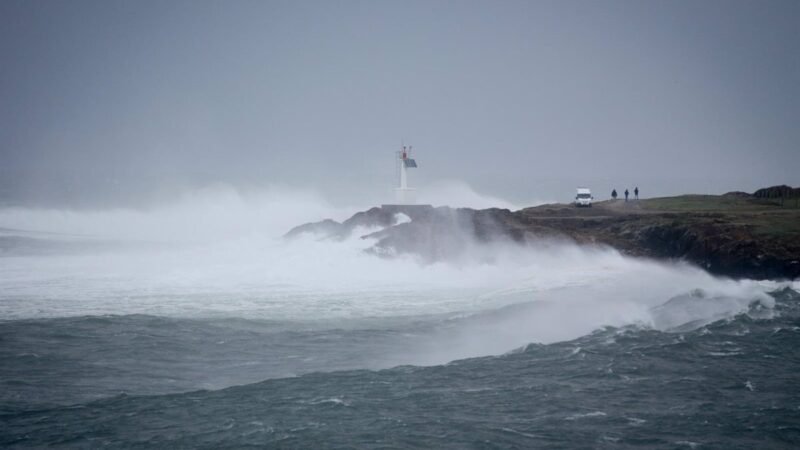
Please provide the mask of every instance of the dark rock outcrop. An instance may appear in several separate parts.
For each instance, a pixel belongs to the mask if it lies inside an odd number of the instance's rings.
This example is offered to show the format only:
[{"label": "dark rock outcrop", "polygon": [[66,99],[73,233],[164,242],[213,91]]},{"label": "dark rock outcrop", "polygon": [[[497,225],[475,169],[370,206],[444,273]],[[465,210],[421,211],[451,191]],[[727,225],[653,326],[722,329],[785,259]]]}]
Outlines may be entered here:
[{"label": "dark rock outcrop", "polygon": [[782,198],[786,199],[800,197],[800,188],[795,188],[785,185],[780,185],[759,189],[753,193],[753,196],[757,198],[762,198],[777,199]]},{"label": "dark rock outcrop", "polygon": [[[360,227],[382,229],[360,237],[375,239],[376,243],[370,251],[378,255],[415,254],[427,261],[452,260],[470,254],[482,254],[476,250],[488,243],[507,242],[522,244],[545,240],[568,240],[579,244],[610,246],[627,255],[660,259],[678,259],[688,261],[714,274],[740,278],[775,279],[800,277],[800,215],[797,211],[784,209],[771,202],[756,203],[748,198],[742,198],[741,206],[732,207],[729,200],[719,202],[725,209],[664,210],[660,204],[675,204],[677,197],[636,202],[610,201],[597,203],[594,208],[579,209],[566,205],[547,205],[515,211],[494,208],[481,210],[443,207],[386,205],[359,213],[341,223],[328,220],[299,226],[287,233],[287,238],[308,232],[329,239],[343,239]],[[686,196],[691,202],[713,202],[713,196],[699,197]],[[398,214],[404,214],[412,220],[398,223]]]}]

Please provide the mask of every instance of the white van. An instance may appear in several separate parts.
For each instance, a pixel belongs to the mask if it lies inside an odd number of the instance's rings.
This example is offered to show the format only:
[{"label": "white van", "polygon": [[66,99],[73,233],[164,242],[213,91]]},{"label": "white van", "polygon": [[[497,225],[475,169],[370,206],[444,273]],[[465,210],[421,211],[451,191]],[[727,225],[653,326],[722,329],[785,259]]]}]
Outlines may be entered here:
[{"label": "white van", "polygon": [[575,199],[575,207],[591,207],[593,198],[591,194],[591,190],[589,188],[577,187],[577,193]]}]

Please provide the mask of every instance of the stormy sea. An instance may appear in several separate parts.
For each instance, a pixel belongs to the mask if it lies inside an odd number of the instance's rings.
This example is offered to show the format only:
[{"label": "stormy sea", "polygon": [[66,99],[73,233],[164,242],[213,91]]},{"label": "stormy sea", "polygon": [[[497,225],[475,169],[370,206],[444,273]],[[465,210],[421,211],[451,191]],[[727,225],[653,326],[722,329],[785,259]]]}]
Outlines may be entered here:
[{"label": "stormy sea", "polygon": [[316,199],[292,199],[293,208],[276,211],[276,199],[264,198],[242,200],[222,192],[155,210],[76,211],[8,209],[0,211],[0,384],[0,447],[323,448],[790,448],[800,444],[800,283],[726,279],[680,262],[662,262],[626,257],[611,249],[550,242],[527,246],[498,245],[475,249],[475,258],[423,264],[412,256],[378,257],[365,251],[364,229],[341,241],[321,240],[311,234],[287,242],[280,235],[310,215],[328,216],[345,213],[315,206]]}]

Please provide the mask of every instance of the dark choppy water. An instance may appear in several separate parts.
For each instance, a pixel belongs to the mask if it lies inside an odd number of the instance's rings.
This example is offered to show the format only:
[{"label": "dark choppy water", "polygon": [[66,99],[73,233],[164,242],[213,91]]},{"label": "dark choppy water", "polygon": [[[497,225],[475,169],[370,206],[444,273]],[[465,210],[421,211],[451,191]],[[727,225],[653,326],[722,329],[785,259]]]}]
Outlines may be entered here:
[{"label": "dark choppy water", "polygon": [[0,446],[146,447],[409,448],[627,448],[791,448],[800,446],[800,294],[787,288],[772,294],[777,300],[773,309],[755,303],[748,313],[704,325],[659,331],[643,327],[605,328],[573,340],[546,345],[537,344],[500,356],[465,359],[441,365],[390,367],[395,360],[414,360],[405,353],[460,318],[384,321],[351,327],[240,320],[172,319],[141,315],[0,321]]}]

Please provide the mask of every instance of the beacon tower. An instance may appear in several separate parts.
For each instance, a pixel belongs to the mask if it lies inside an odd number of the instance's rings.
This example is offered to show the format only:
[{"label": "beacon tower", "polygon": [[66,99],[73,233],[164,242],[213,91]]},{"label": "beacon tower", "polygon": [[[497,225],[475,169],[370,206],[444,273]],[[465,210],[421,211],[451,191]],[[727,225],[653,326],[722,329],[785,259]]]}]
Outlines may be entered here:
[{"label": "beacon tower", "polygon": [[416,198],[416,190],[408,186],[408,178],[407,169],[418,168],[416,161],[411,156],[411,146],[402,146],[401,150],[396,152],[396,163],[398,174],[398,185],[395,189],[395,200],[398,205],[411,205],[415,204]]}]

